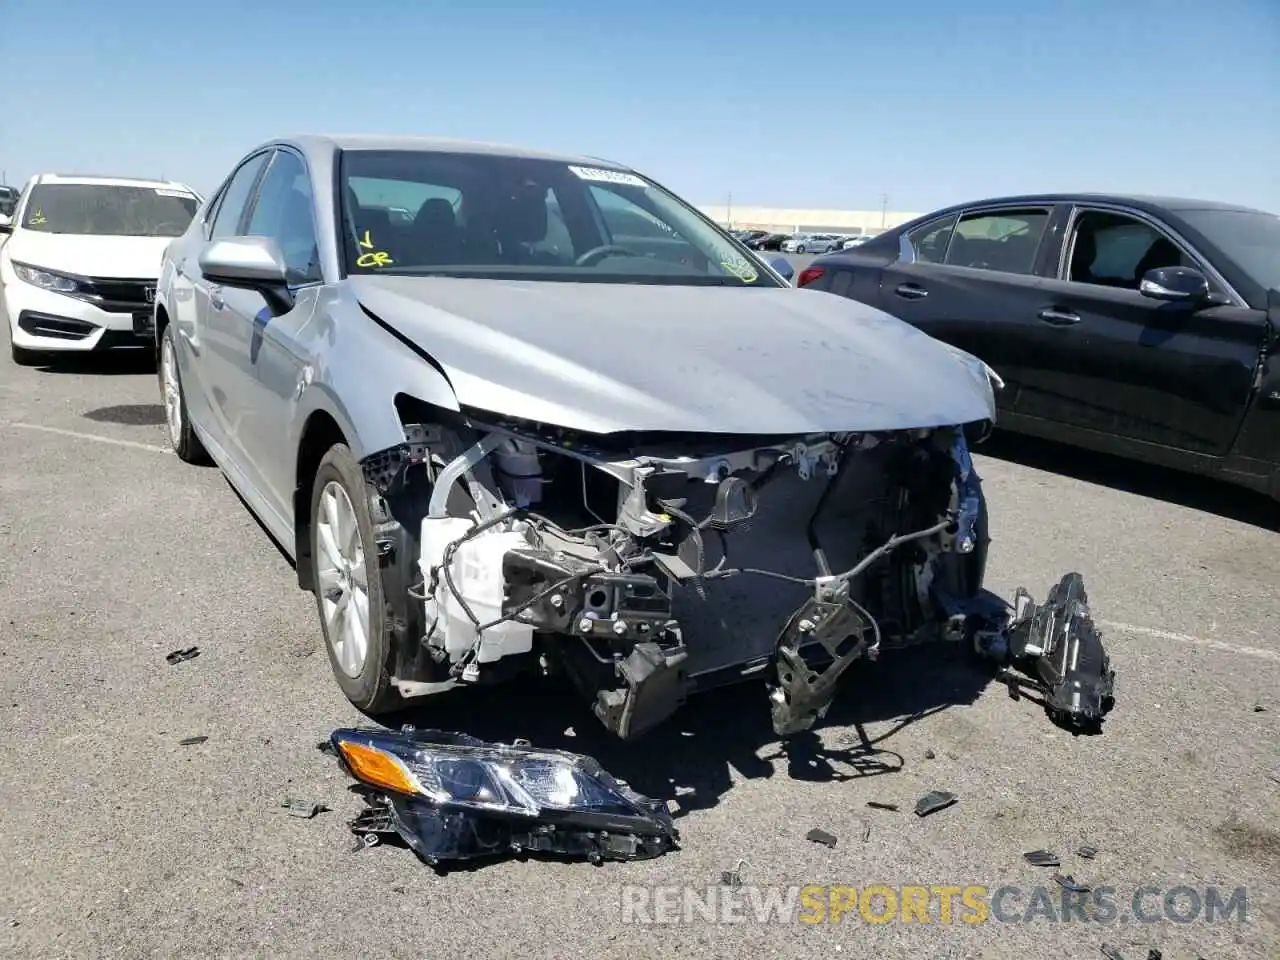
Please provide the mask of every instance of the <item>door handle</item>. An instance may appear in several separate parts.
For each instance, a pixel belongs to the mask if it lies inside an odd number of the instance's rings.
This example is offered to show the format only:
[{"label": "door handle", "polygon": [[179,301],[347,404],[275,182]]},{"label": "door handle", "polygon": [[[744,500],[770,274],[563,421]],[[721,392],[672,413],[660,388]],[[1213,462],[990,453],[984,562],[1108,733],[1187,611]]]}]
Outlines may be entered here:
[{"label": "door handle", "polygon": [[922,299],[928,296],[928,291],[917,285],[904,283],[895,288],[895,294],[906,299]]},{"label": "door handle", "polygon": [[220,287],[211,287],[209,291],[210,303],[214,310],[219,310],[223,309],[225,305],[225,301],[222,296]]},{"label": "door handle", "polygon": [[1081,318],[1078,314],[1071,312],[1063,311],[1052,308],[1047,308],[1040,311],[1038,316],[1041,320],[1054,325],[1072,325],[1080,322]]}]

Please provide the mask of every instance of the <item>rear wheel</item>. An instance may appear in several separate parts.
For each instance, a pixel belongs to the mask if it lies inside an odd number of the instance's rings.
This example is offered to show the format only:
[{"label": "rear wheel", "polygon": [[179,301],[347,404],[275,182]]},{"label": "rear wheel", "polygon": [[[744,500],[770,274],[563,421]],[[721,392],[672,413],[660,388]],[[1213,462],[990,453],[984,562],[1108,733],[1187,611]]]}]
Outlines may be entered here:
[{"label": "rear wheel", "polygon": [[797,246],[796,251],[797,254],[804,254],[806,247],[802,244]]},{"label": "rear wheel", "polygon": [[176,356],[173,329],[170,325],[165,327],[162,336],[158,369],[158,374],[165,411],[168,436],[172,447],[180,459],[188,463],[205,465],[211,461],[195,432],[188,417]]},{"label": "rear wheel", "polygon": [[384,598],[368,495],[362,469],[346,444],[334,444],[322,458],[313,483],[310,518],[312,581],[315,585],[317,608],[334,677],[353,706],[372,714],[388,712],[402,704],[391,682],[390,668],[392,651],[387,628]]}]

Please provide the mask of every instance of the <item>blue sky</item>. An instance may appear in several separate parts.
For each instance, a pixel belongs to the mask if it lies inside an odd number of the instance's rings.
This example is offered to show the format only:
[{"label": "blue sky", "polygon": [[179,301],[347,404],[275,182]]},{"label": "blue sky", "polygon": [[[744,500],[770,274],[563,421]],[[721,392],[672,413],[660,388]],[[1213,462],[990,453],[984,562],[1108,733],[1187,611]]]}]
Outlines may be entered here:
[{"label": "blue sky", "polygon": [[265,138],[293,132],[430,133],[598,155],[631,164],[696,203],[725,203],[860,209],[924,210],[981,196],[1054,189],[1136,191],[1228,200],[1280,211],[1280,0],[922,0],[894,5],[848,0],[818,4],[729,0],[632,4],[551,0],[387,3],[322,0],[216,0],[196,5],[140,0],[3,0],[0,58],[0,168],[12,184],[45,170],[171,177],[210,191],[239,156]]}]

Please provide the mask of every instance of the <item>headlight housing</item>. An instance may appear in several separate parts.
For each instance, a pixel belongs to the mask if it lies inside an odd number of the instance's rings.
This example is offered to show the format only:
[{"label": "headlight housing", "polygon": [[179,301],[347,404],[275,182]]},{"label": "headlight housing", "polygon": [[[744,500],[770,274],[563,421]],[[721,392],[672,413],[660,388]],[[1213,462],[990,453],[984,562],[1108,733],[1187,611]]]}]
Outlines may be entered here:
[{"label": "headlight housing", "polygon": [[[346,728],[334,731],[329,741],[343,768],[376,798],[370,805],[387,816],[381,831],[395,830],[428,862],[530,850],[584,856],[590,859],[639,859],[659,855],[674,846],[679,838],[665,805],[642,796],[608,774],[592,757],[516,744],[488,743],[466,735],[432,730],[395,732]],[[352,823],[357,833],[378,832],[367,816]]]},{"label": "headlight housing", "polygon": [[15,273],[20,280],[37,287],[54,292],[65,294],[75,294],[81,291],[80,283],[74,278],[32,266],[13,262],[12,265]]}]

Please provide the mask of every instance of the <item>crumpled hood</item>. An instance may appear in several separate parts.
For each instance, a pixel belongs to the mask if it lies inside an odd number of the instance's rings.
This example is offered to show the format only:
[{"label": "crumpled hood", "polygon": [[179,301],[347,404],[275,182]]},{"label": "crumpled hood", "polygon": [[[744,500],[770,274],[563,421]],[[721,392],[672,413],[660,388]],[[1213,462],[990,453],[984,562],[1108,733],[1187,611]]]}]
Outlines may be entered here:
[{"label": "crumpled hood", "polygon": [[422,348],[444,369],[462,405],[589,432],[646,431],[788,434],[933,427],[995,418],[992,388],[979,363],[881,311],[830,293],[792,288],[692,287],[361,275],[349,278],[350,290],[367,310]]},{"label": "crumpled hood", "polygon": [[58,234],[21,229],[9,238],[8,252],[11,259],[36,267],[87,277],[133,279],[158,279],[164,249],[176,238],[97,235]]}]

